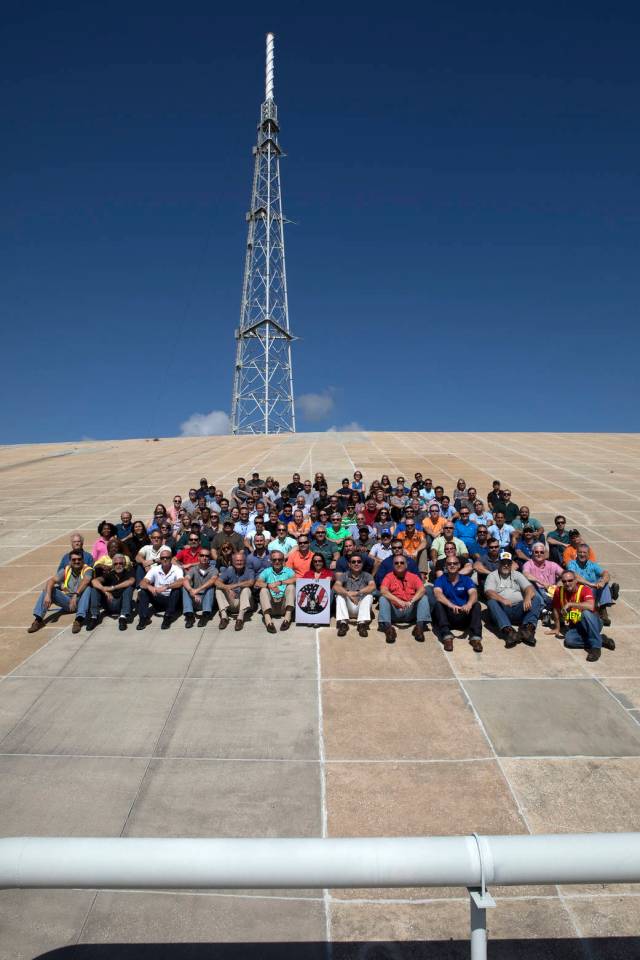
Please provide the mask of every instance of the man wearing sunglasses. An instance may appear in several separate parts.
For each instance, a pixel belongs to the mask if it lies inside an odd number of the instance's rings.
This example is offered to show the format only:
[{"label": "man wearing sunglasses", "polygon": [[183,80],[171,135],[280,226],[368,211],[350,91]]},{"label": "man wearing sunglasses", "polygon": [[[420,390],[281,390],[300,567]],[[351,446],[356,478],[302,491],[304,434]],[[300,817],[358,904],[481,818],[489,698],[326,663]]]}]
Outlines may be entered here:
[{"label": "man wearing sunglasses", "polygon": [[218,570],[211,557],[211,552],[209,548],[198,547],[198,557],[197,562],[189,567],[185,572],[182,591],[183,609],[185,617],[185,625],[187,629],[192,628],[195,622],[195,611],[200,609],[201,615],[197,626],[202,627],[213,617],[214,591]]},{"label": "man wearing sunglasses", "polygon": [[118,614],[120,632],[124,631],[132,620],[132,602],[135,579],[133,572],[126,572],[126,559],[122,553],[116,553],[112,559],[112,565],[106,568],[101,564],[99,568],[100,573],[91,581],[90,612],[86,626],[87,631],[94,629],[98,621],[101,607],[110,615]]},{"label": "man wearing sunglasses", "polygon": [[615,650],[615,642],[610,638],[603,635],[601,621],[595,612],[595,598],[593,592],[588,586],[579,583],[574,572],[567,570],[563,572],[559,587],[555,591],[553,600],[554,632],[559,639],[564,639],[564,645],[569,648],[588,650],[586,661],[594,662],[600,659],[603,645],[610,650]]},{"label": "man wearing sunglasses", "polygon": [[357,620],[359,636],[367,637],[369,625],[372,619],[371,607],[375,588],[375,582],[371,574],[363,570],[363,557],[354,551],[348,559],[348,570],[343,573],[338,573],[335,581],[337,632],[339,637],[345,636],[348,630],[348,621],[351,617]]},{"label": "man wearing sunglasses", "polygon": [[151,621],[151,610],[163,612],[162,630],[169,629],[174,618],[178,612],[184,576],[181,567],[174,563],[170,549],[164,546],[160,548],[159,563],[153,565],[147,572],[140,585],[138,596],[138,603],[139,621],[135,629],[142,631]]},{"label": "man wearing sunglasses", "polygon": [[285,567],[285,557],[282,551],[275,549],[271,554],[271,566],[265,569],[254,583],[259,595],[260,604],[266,629],[270,633],[276,633],[276,628],[273,619],[274,615],[282,618],[280,630],[285,631],[289,629],[293,617],[295,598],[295,584],[296,576],[293,570],[287,563]]},{"label": "man wearing sunglasses", "polygon": [[379,604],[379,626],[385,634],[386,643],[395,643],[396,632],[392,622],[415,623],[412,633],[418,642],[424,642],[424,633],[431,618],[429,603],[421,576],[409,571],[407,567],[408,560],[401,552],[394,552],[392,563],[393,569],[384,578],[381,585],[381,594]]},{"label": "man wearing sunglasses", "polygon": [[461,562],[457,556],[453,555],[445,559],[445,574],[435,579],[434,590],[436,602],[433,613],[435,633],[447,652],[453,651],[453,636],[451,629],[470,630],[471,634],[470,643],[475,652],[482,652],[482,633],[481,612],[476,586],[469,577],[460,575]]}]

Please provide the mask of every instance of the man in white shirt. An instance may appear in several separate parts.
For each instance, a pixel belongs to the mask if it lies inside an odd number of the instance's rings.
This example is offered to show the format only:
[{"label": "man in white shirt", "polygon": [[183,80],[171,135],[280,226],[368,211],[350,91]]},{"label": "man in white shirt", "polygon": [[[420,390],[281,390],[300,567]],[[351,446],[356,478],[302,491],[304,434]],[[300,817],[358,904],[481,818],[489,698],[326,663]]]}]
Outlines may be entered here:
[{"label": "man in white shirt", "polygon": [[135,557],[136,567],[136,585],[139,586],[146,573],[150,570],[153,565],[159,562],[160,553],[163,548],[162,537],[160,530],[154,530],[150,535],[150,543],[142,547]]},{"label": "man in white shirt", "polygon": [[139,621],[136,630],[143,630],[151,621],[151,609],[164,612],[163,620],[161,629],[165,630],[169,628],[178,610],[181,597],[181,592],[184,582],[184,574],[180,566],[173,564],[171,550],[165,546],[160,549],[159,563],[152,566],[147,572],[140,585],[138,600]]}]

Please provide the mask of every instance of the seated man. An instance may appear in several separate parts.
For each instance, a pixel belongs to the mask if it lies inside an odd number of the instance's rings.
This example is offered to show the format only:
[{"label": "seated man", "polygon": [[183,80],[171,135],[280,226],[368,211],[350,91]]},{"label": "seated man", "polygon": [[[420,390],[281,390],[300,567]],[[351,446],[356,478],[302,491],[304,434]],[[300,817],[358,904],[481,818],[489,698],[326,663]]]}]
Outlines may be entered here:
[{"label": "seated man", "polygon": [[543,605],[542,616],[543,623],[548,625],[553,601],[553,594],[549,592],[549,587],[555,587],[563,572],[562,567],[545,557],[545,546],[539,543],[533,543],[532,556],[524,565],[522,570],[523,574],[533,585]]},{"label": "seated man", "polygon": [[363,570],[363,557],[354,551],[349,558],[349,570],[344,573],[338,573],[335,581],[337,633],[341,637],[347,634],[348,628],[348,620],[353,617],[357,620],[359,636],[367,637],[369,625],[372,619],[371,611],[375,582],[371,574]]},{"label": "seated man", "polygon": [[250,511],[248,506],[246,503],[239,507],[239,517],[234,526],[234,533],[238,534],[244,543],[245,538],[253,534],[255,531],[254,523],[250,518]]},{"label": "seated man", "polygon": [[472,556],[477,552],[476,544],[477,532],[477,526],[470,519],[470,508],[464,504],[460,506],[459,518],[455,521],[453,535],[464,543],[468,553]]},{"label": "seated man", "polygon": [[484,525],[490,527],[494,521],[493,515],[490,511],[485,510],[483,501],[479,500],[475,501],[474,506],[469,518],[472,522],[478,525]]},{"label": "seated man", "polygon": [[270,554],[275,550],[283,553],[286,558],[291,551],[297,548],[297,540],[288,534],[287,530],[287,526],[283,521],[278,521],[276,532],[276,536],[270,541],[267,548]]},{"label": "seated man", "polygon": [[[542,607],[542,603],[533,586],[519,571],[513,569],[512,554],[503,550],[499,556],[499,568],[487,576],[485,583],[485,594],[490,615],[500,635],[505,641],[505,648],[511,648],[520,642],[535,647],[535,630]],[[512,624],[520,625],[517,634]]]},{"label": "seated man", "polygon": [[558,564],[562,566],[564,549],[569,545],[570,539],[568,531],[566,529],[566,518],[562,515],[558,515],[554,518],[555,528],[546,537],[549,550],[549,558]]},{"label": "seated man", "polygon": [[375,575],[381,563],[392,555],[391,545],[392,539],[392,534],[390,528],[382,528],[380,536],[380,541],[375,543],[369,553],[369,557],[373,560],[373,567],[372,574]]},{"label": "seated man", "polygon": [[534,532],[532,528],[527,526],[522,531],[520,537],[517,531],[514,532],[513,539],[513,550],[515,561],[521,570],[524,564],[532,558],[533,548],[536,542]]},{"label": "seated man", "polygon": [[141,547],[135,557],[136,567],[136,584],[139,585],[146,574],[153,566],[159,562],[160,552],[164,549],[171,549],[165,547],[162,542],[162,536],[160,530],[155,530],[149,537],[150,543]]},{"label": "seated man", "polygon": [[244,543],[246,550],[254,550],[255,548],[256,536],[259,535],[263,537],[265,544],[268,544],[272,539],[271,534],[266,528],[265,519],[257,515],[254,522],[255,532],[245,539]]},{"label": "seated man", "polygon": [[601,620],[594,611],[595,599],[592,591],[589,587],[579,584],[573,571],[565,570],[559,587],[554,594],[553,606],[555,635],[560,639],[564,639],[564,645],[569,648],[582,648],[588,650],[587,661],[594,662],[600,659],[602,645],[611,650],[615,649],[615,641],[601,634]]},{"label": "seated man", "polygon": [[84,549],[84,538],[78,531],[71,533],[70,540],[70,551],[63,554],[57,566],[56,570],[61,570],[70,563],[70,552],[79,550],[82,552],[85,565],[89,566],[93,566],[93,559],[92,554]]},{"label": "seated man", "polygon": [[127,569],[127,558],[121,553],[117,553],[113,556],[111,567],[99,566],[98,570],[91,583],[90,612],[86,630],[93,630],[97,624],[101,607],[110,615],[119,614],[119,631],[125,631],[132,618],[132,603],[135,580],[131,563]]},{"label": "seated man", "polygon": [[427,538],[429,548],[432,544],[433,540],[440,536],[447,521],[441,516],[439,508],[437,504],[429,504],[428,511],[428,515],[422,522],[423,532]]},{"label": "seated man", "polygon": [[215,536],[213,541],[210,545],[214,556],[216,556],[223,543],[230,542],[235,552],[240,551],[244,549],[244,542],[242,536],[234,531],[234,521],[230,519],[224,521],[222,527],[222,531]]},{"label": "seated man", "polygon": [[187,573],[190,568],[199,564],[200,560],[200,549],[201,551],[200,536],[195,532],[189,534],[188,544],[178,551],[175,559],[177,564],[181,566],[185,574]]},{"label": "seated man", "polygon": [[211,552],[209,548],[199,547],[198,561],[195,565],[191,565],[185,572],[182,591],[183,610],[185,617],[185,627],[188,629],[192,628],[195,622],[195,611],[200,609],[201,615],[197,626],[202,627],[213,617],[213,609],[215,582],[218,575],[218,570],[211,557]]},{"label": "seated man", "polygon": [[514,529],[511,525],[506,522],[505,515],[501,509],[496,511],[494,515],[496,521],[489,528],[489,536],[498,539],[502,550],[508,550],[511,546]]},{"label": "seated man", "polygon": [[511,491],[507,489],[501,490],[501,495],[499,500],[496,504],[494,511],[494,517],[499,512],[503,513],[507,524],[511,525],[513,520],[519,515],[519,506],[511,500]]},{"label": "seated man", "polygon": [[[445,574],[447,561],[453,557],[457,557],[460,561],[460,565],[459,574],[462,576],[471,577],[473,570],[473,564],[471,559],[468,555],[458,556],[457,550],[453,541],[445,542],[444,549],[444,555],[436,561],[433,566],[432,577],[433,581]],[[433,588],[429,586],[427,589],[427,594],[431,605],[432,601],[432,592]],[[419,566],[422,572],[421,556]]]},{"label": "seated man", "polygon": [[524,505],[520,507],[519,514],[511,523],[515,531],[520,531],[529,526],[534,532],[534,540],[544,542],[544,528],[539,520],[530,516],[530,511],[528,506]]},{"label": "seated man", "polygon": [[253,552],[248,555],[246,562],[250,577],[251,575],[256,581],[260,575],[267,567],[271,566],[271,556],[267,548],[265,536],[263,533],[256,533],[253,538],[254,548]]},{"label": "seated man", "polygon": [[[577,559],[577,552],[579,545],[584,544],[585,542],[579,530],[573,529],[569,531],[569,544],[564,550],[562,560],[564,566],[568,567],[569,561]],[[588,559],[595,563],[596,557],[595,551],[592,548],[588,548]]]},{"label": "seated man", "polygon": [[245,618],[250,610],[252,597],[251,592],[255,582],[247,565],[244,549],[233,553],[232,564],[221,570],[215,582],[217,603],[220,611],[219,630],[225,629],[229,623],[229,611],[237,613],[235,630],[239,631],[243,629]]},{"label": "seated man", "polygon": [[387,644],[395,642],[396,634],[392,622],[416,623],[412,633],[417,641],[424,642],[424,633],[431,618],[429,603],[421,577],[407,570],[407,559],[403,554],[393,553],[393,570],[384,577],[381,586],[381,594],[379,602],[379,627],[385,634]]},{"label": "seated man", "polygon": [[501,499],[501,482],[495,479],[492,483],[492,488],[487,495],[487,504],[492,511],[495,511],[496,505]]},{"label": "seated man", "polygon": [[415,560],[420,552],[426,547],[426,538],[424,534],[416,529],[416,524],[413,516],[407,516],[405,524],[405,529],[395,535],[402,542],[405,554],[411,557]]},{"label": "seated man", "polygon": [[77,634],[81,629],[89,610],[92,567],[84,561],[83,550],[70,550],[68,564],[59,570],[48,580],[45,588],[41,593],[33,611],[34,619],[27,632],[32,634],[43,628],[45,615],[53,603],[64,611],[76,614],[72,627],[72,633]]},{"label": "seated man", "polygon": [[584,543],[580,543],[577,548],[577,555],[575,560],[568,561],[567,569],[575,574],[577,582],[590,588],[595,596],[595,604],[602,623],[607,626],[611,623],[607,607],[612,605],[619,595],[619,585],[611,582],[611,577],[609,572],[598,564],[589,559],[589,546]]},{"label": "seated man", "polygon": [[476,537],[475,542],[470,545],[469,553],[472,561],[474,562],[479,558],[485,555],[488,547],[489,539],[489,535],[487,526],[483,524],[479,524],[475,526],[476,532]]},{"label": "seated man", "polygon": [[481,552],[474,562],[473,567],[477,577],[479,596],[485,601],[484,588],[487,576],[498,569],[499,565],[500,542],[495,538],[489,538],[485,550]]},{"label": "seated man", "polygon": [[355,553],[362,557],[363,561],[363,570],[368,573],[372,573],[373,569],[373,562],[367,553],[362,553],[357,550],[357,546],[353,539],[349,537],[344,541],[342,555],[338,560],[335,567],[336,573],[348,573],[350,568],[349,563],[351,556]]},{"label": "seated man", "polygon": [[431,545],[430,552],[430,558],[432,562],[432,566],[439,560],[444,560],[445,544],[451,543],[455,544],[457,556],[462,557],[468,558],[468,551],[463,541],[454,536],[454,522],[451,520],[447,520],[444,525],[442,534],[434,539]]},{"label": "seated man", "polygon": [[302,534],[298,536],[297,547],[288,554],[286,564],[294,573],[296,578],[304,578],[309,576],[313,554],[310,549],[310,538],[308,534]]},{"label": "seated man", "polygon": [[451,652],[453,648],[452,628],[471,631],[470,643],[475,652],[482,652],[482,632],[481,611],[474,582],[468,577],[460,575],[460,560],[455,555],[446,560],[444,575],[437,578],[434,585],[435,605],[433,612],[434,628],[437,637],[443,644],[445,651]]},{"label": "seated man", "polygon": [[292,621],[295,604],[295,587],[296,575],[292,568],[285,564],[285,557],[282,551],[276,550],[271,553],[272,565],[264,570],[254,584],[259,592],[259,600],[266,629],[270,633],[276,633],[276,628],[273,619],[274,613],[283,618],[280,628],[281,632],[288,630]]},{"label": "seated man", "polygon": [[326,569],[335,569],[336,564],[340,556],[340,549],[331,541],[327,539],[326,532],[326,528],[323,524],[319,524],[316,528],[310,543],[310,549],[312,553],[319,553],[323,556],[325,563]]},{"label": "seated man", "polygon": [[421,572],[416,561],[405,555],[402,541],[393,538],[390,545],[391,555],[381,562],[375,572],[374,577],[376,583],[376,587],[379,591],[384,577],[394,569],[394,557],[399,556],[404,556],[407,561],[407,567],[408,571],[420,576]]},{"label": "seated man", "polygon": [[151,621],[151,609],[164,612],[161,629],[165,630],[169,628],[178,611],[184,578],[183,570],[174,562],[169,547],[160,548],[159,563],[153,565],[146,573],[144,578],[141,582],[138,597],[138,605],[139,621],[135,629],[142,631]]}]

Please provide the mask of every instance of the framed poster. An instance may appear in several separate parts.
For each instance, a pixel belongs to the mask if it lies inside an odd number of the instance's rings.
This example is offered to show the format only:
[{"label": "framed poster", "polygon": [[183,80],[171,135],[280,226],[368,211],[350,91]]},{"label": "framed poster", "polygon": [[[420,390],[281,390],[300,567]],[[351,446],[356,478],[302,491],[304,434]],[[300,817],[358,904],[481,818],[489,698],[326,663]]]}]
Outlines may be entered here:
[{"label": "framed poster", "polygon": [[331,579],[316,580],[303,578],[296,581],[295,619],[297,623],[319,625],[326,625],[330,624]]}]

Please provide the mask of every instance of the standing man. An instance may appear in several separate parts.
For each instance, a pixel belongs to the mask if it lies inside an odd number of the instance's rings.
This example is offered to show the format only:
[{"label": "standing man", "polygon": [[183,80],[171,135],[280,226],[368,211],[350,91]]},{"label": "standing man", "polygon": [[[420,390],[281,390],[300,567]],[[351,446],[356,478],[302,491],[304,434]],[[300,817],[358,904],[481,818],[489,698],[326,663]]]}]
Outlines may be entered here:
[{"label": "standing man", "polygon": [[185,617],[185,627],[188,629],[192,628],[195,622],[195,610],[199,609],[202,612],[197,626],[202,627],[213,617],[213,609],[215,582],[218,575],[218,569],[212,561],[210,548],[199,547],[198,562],[187,570],[184,578],[182,592],[183,609]]},{"label": "standing man", "polygon": [[371,574],[364,571],[363,566],[363,558],[360,554],[353,552],[349,558],[349,570],[345,573],[338,573],[335,581],[337,632],[340,637],[347,635],[349,618],[357,618],[358,632],[360,636],[367,637],[369,625],[372,619],[371,607],[375,588],[375,582]]},{"label": "standing man", "polygon": [[453,639],[452,628],[465,630],[470,628],[471,632],[470,644],[475,652],[482,652],[482,632],[481,611],[476,586],[470,577],[460,575],[460,559],[454,556],[445,560],[445,574],[437,578],[434,585],[434,593],[436,601],[433,613],[434,629],[437,637],[443,644],[445,651],[449,652],[453,651]]},{"label": "standing man", "polygon": [[381,586],[381,594],[379,604],[379,624],[385,634],[387,644],[395,642],[396,632],[391,622],[417,623],[412,632],[417,641],[424,642],[424,633],[431,618],[429,604],[421,577],[407,570],[407,559],[403,554],[393,554],[393,570],[384,577]]},{"label": "standing man", "polygon": [[90,599],[90,588],[93,570],[91,566],[85,563],[83,551],[72,549],[69,554],[69,563],[48,580],[45,588],[40,595],[33,611],[34,619],[27,632],[35,633],[44,626],[44,616],[53,603],[64,611],[76,614],[72,627],[72,633],[77,634],[81,629],[89,609]]},{"label": "standing man", "polygon": [[224,568],[219,574],[215,582],[217,603],[220,611],[219,630],[225,629],[229,623],[229,611],[237,613],[235,630],[239,631],[243,629],[245,619],[251,607],[251,591],[255,582],[246,566],[246,556],[243,549],[234,553],[232,557],[232,564]]},{"label": "standing man", "polygon": [[160,548],[159,563],[152,566],[146,573],[144,578],[141,582],[138,597],[138,604],[139,620],[136,629],[141,631],[151,622],[150,609],[164,613],[161,629],[165,630],[169,628],[178,611],[184,579],[182,568],[173,563],[171,550],[167,547]]}]

